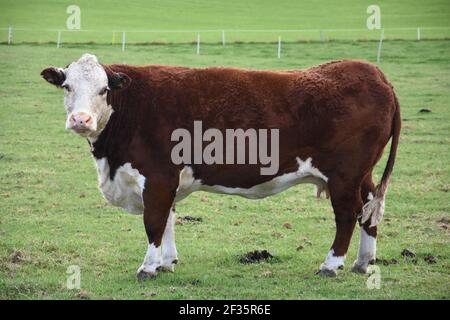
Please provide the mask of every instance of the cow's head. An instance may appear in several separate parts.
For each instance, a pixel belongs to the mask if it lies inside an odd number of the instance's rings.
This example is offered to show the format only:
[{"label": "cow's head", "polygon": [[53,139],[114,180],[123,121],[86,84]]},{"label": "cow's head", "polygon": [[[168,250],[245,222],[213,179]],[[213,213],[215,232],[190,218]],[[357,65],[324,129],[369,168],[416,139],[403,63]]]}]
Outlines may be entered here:
[{"label": "cow's head", "polygon": [[107,102],[107,97],[108,91],[124,88],[128,86],[131,80],[126,74],[114,72],[110,70],[105,70],[105,67],[99,63],[95,55],[85,54],[77,61],[72,63],[65,68],[50,67],[43,70],[41,74],[45,80],[54,85],[64,89],[65,94],[64,99],[64,103],[67,113],[66,128],[71,129],[82,136],[93,138],[97,137],[106,125],[113,111],[111,106]]}]

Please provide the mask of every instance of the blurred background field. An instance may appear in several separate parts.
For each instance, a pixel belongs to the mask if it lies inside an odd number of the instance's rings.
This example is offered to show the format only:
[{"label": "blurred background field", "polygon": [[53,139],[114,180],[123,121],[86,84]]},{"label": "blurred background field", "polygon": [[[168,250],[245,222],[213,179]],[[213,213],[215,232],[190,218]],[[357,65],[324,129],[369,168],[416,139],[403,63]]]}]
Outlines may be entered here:
[{"label": "blurred background field", "polygon": [[[226,42],[275,42],[280,37],[287,42],[331,40],[379,40],[381,30],[368,30],[366,26],[367,8],[373,1],[364,0],[334,1],[253,0],[245,1],[195,0],[191,1],[175,0],[90,1],[84,0],[75,2],[81,9],[81,29],[77,31],[69,31],[66,27],[66,8],[73,3],[69,1],[52,1],[0,0],[0,42],[7,42],[9,26],[13,31],[13,43],[34,42],[40,43],[56,42],[60,30],[62,43],[120,43],[122,39],[122,32],[126,32],[126,43],[187,43],[196,41],[198,33],[204,43],[221,43],[224,30]],[[420,28],[420,38],[425,39],[441,39],[450,38],[450,2],[446,0],[421,1],[417,0],[401,0],[399,1],[376,1],[381,10],[381,22],[384,29],[386,39],[401,39],[410,40],[417,39],[417,28]]]}]

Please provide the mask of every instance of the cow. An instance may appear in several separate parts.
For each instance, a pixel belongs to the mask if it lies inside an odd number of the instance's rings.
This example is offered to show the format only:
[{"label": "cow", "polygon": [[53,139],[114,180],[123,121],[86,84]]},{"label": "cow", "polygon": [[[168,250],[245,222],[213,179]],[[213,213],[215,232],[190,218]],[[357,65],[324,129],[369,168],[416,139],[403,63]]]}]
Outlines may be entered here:
[{"label": "cow", "polygon": [[[134,214],[142,214],[148,241],[148,248],[142,265],[138,268],[137,277],[141,280],[155,277],[159,271],[173,271],[178,258],[175,242],[175,204],[193,192],[202,191],[238,195],[254,200],[275,194],[300,183],[311,183],[317,185],[319,198],[322,192],[330,198],[335,217],[336,231],[332,245],[317,273],[324,276],[337,276],[337,269],[342,269],[356,222],[360,224],[360,243],[358,256],[352,267],[353,272],[365,273],[375,258],[377,229],[385,211],[385,196],[394,165],[401,127],[400,107],[392,86],[377,66],[361,61],[347,60],[330,62],[304,70],[270,71],[219,67],[193,68],[156,65],[136,66],[121,64],[101,64],[95,55],[85,54],[64,68],[48,67],[41,72],[42,77],[51,84],[64,89],[64,103],[67,113],[66,128],[87,139],[97,168],[99,188],[109,202]],[[265,147],[279,154],[277,170],[261,175],[262,163],[205,163],[201,162],[175,163],[172,158],[174,148],[178,142],[172,135],[178,128],[194,135],[194,122],[201,122],[204,129],[213,129],[222,134],[229,129],[278,130],[279,141]],[[379,184],[375,186],[372,176],[373,171],[391,137],[391,145],[385,169]]]}]

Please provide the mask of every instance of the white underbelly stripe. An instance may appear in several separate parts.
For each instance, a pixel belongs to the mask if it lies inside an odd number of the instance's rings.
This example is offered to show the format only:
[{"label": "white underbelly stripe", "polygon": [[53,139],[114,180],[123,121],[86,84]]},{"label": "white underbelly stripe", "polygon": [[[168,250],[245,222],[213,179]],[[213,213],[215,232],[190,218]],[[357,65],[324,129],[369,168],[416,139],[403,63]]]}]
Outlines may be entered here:
[{"label": "white underbelly stripe", "polygon": [[186,197],[191,193],[197,191],[202,191],[240,196],[251,199],[258,199],[273,195],[283,191],[295,185],[302,183],[310,183],[322,188],[326,185],[328,178],[324,175],[316,168],[311,165],[312,159],[308,158],[305,162],[298,158],[297,159],[299,167],[297,171],[288,173],[278,176],[271,180],[249,188],[240,188],[217,185],[212,186],[203,184],[201,180],[194,179],[194,174],[192,168],[187,166],[181,171],[180,176],[179,186],[177,190],[176,201],[180,201]]}]

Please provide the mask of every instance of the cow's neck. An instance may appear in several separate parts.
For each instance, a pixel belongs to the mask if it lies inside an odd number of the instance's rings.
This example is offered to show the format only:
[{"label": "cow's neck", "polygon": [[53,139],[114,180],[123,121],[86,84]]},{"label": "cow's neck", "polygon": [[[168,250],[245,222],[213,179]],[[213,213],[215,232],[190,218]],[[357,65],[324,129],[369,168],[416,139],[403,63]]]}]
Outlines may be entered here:
[{"label": "cow's neck", "polygon": [[113,111],[110,115],[108,120],[104,128],[96,139],[90,141],[92,155],[98,160],[106,157],[110,168],[110,178],[113,179],[117,169],[126,162],[129,162],[129,145],[137,127],[136,119],[136,110],[132,110],[132,104],[128,104],[126,100],[126,94],[120,91],[108,94],[108,102],[112,107]]}]

